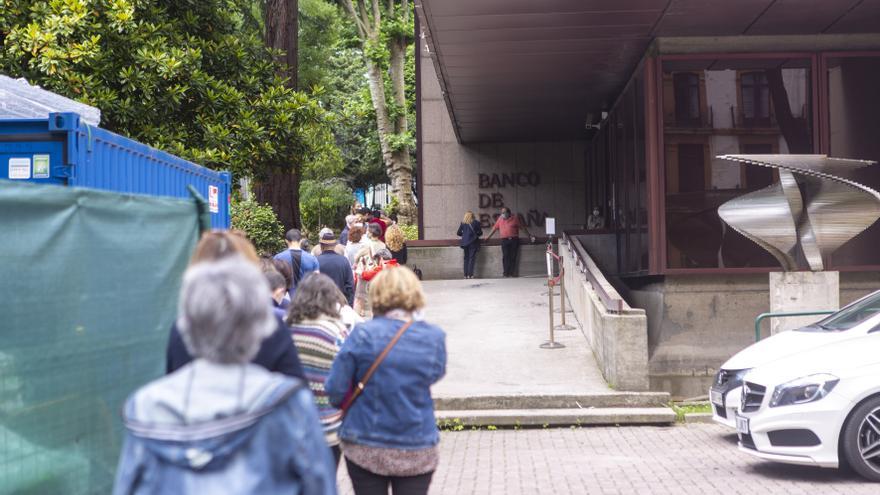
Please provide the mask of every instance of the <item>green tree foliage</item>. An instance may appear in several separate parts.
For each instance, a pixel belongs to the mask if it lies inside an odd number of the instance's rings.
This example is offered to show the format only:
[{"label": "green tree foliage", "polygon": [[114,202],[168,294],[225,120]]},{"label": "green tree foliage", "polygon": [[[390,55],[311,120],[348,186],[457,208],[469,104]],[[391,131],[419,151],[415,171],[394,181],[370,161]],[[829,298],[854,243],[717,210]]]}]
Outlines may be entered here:
[{"label": "green tree foliage", "polygon": [[340,39],[340,34],[344,28],[341,18],[335,6],[324,0],[299,0],[299,34],[298,77],[301,88],[312,88],[316,86],[327,87],[331,72],[329,64],[336,53]]},{"label": "green tree foliage", "polygon": [[355,27],[360,45],[373,107],[381,152],[393,195],[398,199],[400,206],[399,216],[404,221],[414,221],[417,214],[412,185],[413,173],[411,150],[416,146],[408,108],[407,81],[407,65],[413,63],[414,17],[413,7],[409,0],[389,0],[385,2],[360,0],[337,0],[347,17]]},{"label": "green tree foliage", "polygon": [[253,18],[252,1],[235,0],[0,0],[0,72],[25,78],[48,89],[100,108],[103,114],[102,126],[216,169],[228,169],[236,176],[261,176],[271,167],[293,167],[301,164],[333,162],[340,159],[330,128],[330,117],[315,95],[293,91],[277,76],[278,68],[261,36],[259,22]]},{"label": "green tree foliage", "polygon": [[308,179],[304,180],[301,186],[301,203],[304,229],[310,234],[314,234],[324,226],[333,228],[337,235],[344,224],[344,218],[353,202],[351,190],[343,180],[330,178],[322,180]]},{"label": "green tree foliage", "polygon": [[285,248],[284,237],[284,229],[271,207],[251,201],[232,201],[231,210],[232,228],[244,231],[260,254],[273,254]]},{"label": "green tree foliage", "polygon": [[336,119],[333,131],[344,167],[339,176],[353,189],[365,189],[374,185],[388,182],[382,158],[376,127],[375,114],[370,97],[360,41],[353,23],[342,13],[334,2],[329,0],[300,0],[300,34],[299,79],[302,86],[320,91],[320,99],[323,105]]},{"label": "green tree foliage", "polygon": [[418,226],[413,224],[401,224],[400,227],[404,234],[406,240],[418,240]]}]

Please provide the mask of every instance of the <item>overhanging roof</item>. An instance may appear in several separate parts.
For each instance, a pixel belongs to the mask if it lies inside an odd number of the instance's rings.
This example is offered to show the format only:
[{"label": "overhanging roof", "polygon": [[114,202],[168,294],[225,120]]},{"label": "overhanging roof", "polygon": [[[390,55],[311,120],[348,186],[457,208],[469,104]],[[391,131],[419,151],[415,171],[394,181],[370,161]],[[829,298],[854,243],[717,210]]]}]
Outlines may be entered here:
[{"label": "overhanging roof", "polygon": [[880,0],[417,0],[417,6],[459,139],[463,142],[575,139],[582,138],[587,115],[608,108],[625,84],[654,37],[869,33],[880,31]]}]

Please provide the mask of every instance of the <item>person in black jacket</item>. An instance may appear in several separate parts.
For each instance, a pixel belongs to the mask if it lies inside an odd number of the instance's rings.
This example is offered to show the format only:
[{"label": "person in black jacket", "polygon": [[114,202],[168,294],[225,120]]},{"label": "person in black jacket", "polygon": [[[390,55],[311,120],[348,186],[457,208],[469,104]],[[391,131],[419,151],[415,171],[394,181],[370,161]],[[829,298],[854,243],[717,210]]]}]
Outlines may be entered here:
[{"label": "person in black jacket", "polygon": [[475,217],[473,211],[467,211],[464,216],[463,220],[458,229],[457,234],[461,238],[460,242],[460,246],[463,250],[464,258],[464,279],[472,279],[474,276],[476,256],[479,249],[483,233],[480,222]]},{"label": "person in black jacket", "polygon": [[333,280],[336,285],[345,297],[347,304],[351,306],[354,301],[354,294],[355,290],[352,266],[346,257],[335,252],[337,244],[336,237],[332,230],[328,230],[322,236],[319,242],[322,252],[318,257],[319,271]]},{"label": "person in black jacket", "polygon": [[[303,368],[290,334],[290,330],[280,317],[276,317],[277,326],[274,332],[262,342],[258,353],[252,362],[274,372],[305,379]],[[203,234],[189,265],[238,255],[259,266],[259,259],[253,246],[243,235],[235,232],[217,231]],[[188,363],[193,359],[175,323],[171,327],[166,353],[166,373],[170,374]]]}]

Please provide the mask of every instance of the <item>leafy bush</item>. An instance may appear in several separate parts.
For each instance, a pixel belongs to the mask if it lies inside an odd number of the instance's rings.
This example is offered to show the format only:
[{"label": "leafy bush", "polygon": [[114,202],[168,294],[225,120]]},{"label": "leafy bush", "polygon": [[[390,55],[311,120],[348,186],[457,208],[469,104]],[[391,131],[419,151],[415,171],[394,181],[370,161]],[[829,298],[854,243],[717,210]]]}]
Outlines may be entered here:
[{"label": "leafy bush", "polygon": [[383,208],[384,212],[387,216],[397,215],[399,212],[399,203],[398,199],[394,196],[392,196],[388,204]]},{"label": "leafy bush", "polygon": [[326,226],[332,228],[338,235],[344,226],[344,219],[355,199],[353,193],[346,183],[338,179],[318,180],[311,180],[307,179],[302,182],[300,189],[300,204],[303,226],[303,230],[312,233],[317,233],[321,228]]},{"label": "leafy bush", "polygon": [[231,217],[232,228],[241,230],[245,232],[260,254],[273,254],[284,249],[284,229],[271,207],[251,201],[232,202],[231,209]]},{"label": "leafy bush", "polygon": [[399,224],[399,226],[403,232],[406,240],[418,240],[418,225],[414,224]]}]

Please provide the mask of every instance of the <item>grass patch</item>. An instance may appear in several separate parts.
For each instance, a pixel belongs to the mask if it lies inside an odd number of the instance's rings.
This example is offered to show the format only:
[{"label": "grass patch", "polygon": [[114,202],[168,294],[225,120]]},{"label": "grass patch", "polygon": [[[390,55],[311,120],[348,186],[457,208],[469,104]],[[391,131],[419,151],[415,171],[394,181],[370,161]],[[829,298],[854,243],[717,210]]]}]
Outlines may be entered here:
[{"label": "grass patch", "polygon": [[676,414],[676,422],[685,422],[685,414],[698,413],[712,413],[712,405],[708,402],[702,402],[700,403],[689,403],[685,404],[679,403],[671,403],[670,406]]}]

